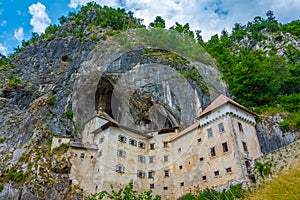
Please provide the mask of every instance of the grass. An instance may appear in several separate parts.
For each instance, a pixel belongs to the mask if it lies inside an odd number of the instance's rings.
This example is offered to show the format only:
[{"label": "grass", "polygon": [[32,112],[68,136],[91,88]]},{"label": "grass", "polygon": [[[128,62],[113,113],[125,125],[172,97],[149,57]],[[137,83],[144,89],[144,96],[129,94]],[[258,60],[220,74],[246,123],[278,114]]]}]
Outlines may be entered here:
[{"label": "grass", "polygon": [[299,190],[300,182],[300,161],[299,159],[297,165],[290,169],[290,170],[283,172],[276,177],[271,181],[265,183],[252,193],[249,193],[245,199],[248,200],[281,200],[285,199],[292,200],[299,200],[300,198],[300,188]]}]

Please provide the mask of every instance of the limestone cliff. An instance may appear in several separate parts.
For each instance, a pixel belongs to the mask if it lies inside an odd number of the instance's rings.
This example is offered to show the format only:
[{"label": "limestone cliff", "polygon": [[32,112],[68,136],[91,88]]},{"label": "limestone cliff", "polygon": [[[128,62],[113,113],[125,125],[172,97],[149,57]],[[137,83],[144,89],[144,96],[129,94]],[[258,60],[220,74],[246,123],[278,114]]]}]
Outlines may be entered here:
[{"label": "limestone cliff", "polygon": [[[53,134],[80,138],[80,132],[84,122],[95,114],[96,109],[100,106],[116,120],[122,124],[134,128],[144,130],[151,130],[169,127],[179,127],[183,128],[193,123],[196,115],[210,103],[211,99],[222,93],[227,93],[227,86],[221,79],[221,74],[214,66],[190,60],[167,50],[137,45],[129,49],[124,48],[104,34],[109,30],[95,27],[91,30],[85,26],[74,27],[74,23],[70,20],[48,38],[42,38],[30,44],[9,58],[9,64],[1,69],[0,108],[0,124],[1,182],[4,182],[3,190],[0,194],[0,199],[12,198],[49,199],[80,198],[80,194],[74,194],[72,189],[68,187],[68,178],[67,171],[54,170],[67,167],[69,163],[59,162],[52,162],[56,157],[49,152],[49,140]],[[63,35],[67,32],[71,32],[73,28],[83,29],[83,36]],[[165,55],[172,55],[172,59],[166,59]],[[52,167],[48,168],[48,162],[52,163]]]},{"label": "limestone cliff", "polygon": [[[76,18],[71,15],[66,22],[54,30],[23,47],[10,57],[7,65],[0,67],[0,199],[82,199],[82,194],[73,188],[69,187],[68,178],[69,161],[63,154],[64,150],[57,155],[50,152],[49,147],[52,135],[61,135],[79,139],[85,121],[94,115],[99,105],[113,118],[123,125],[142,130],[155,130],[170,127],[178,127],[183,128],[194,123],[195,116],[220,94],[228,94],[227,86],[213,61],[199,58],[206,54],[200,50],[195,50],[192,43],[181,35],[169,37],[156,36],[151,43],[137,43],[141,38],[127,33],[133,32],[129,27],[121,29],[129,31],[119,37],[114,37],[120,34],[119,28],[115,29],[112,23],[103,27],[93,24],[97,19],[98,13],[93,9],[85,9],[82,16]],[[292,135],[287,139],[281,137],[269,140],[266,132],[274,133],[267,122],[263,121],[257,125],[261,144],[265,153],[289,143],[296,138]],[[185,52],[178,51],[181,37]],[[148,36],[153,34],[142,28],[142,36]],[[123,38],[135,42],[129,45],[122,43]],[[130,19],[126,25],[133,22],[129,15]]]}]

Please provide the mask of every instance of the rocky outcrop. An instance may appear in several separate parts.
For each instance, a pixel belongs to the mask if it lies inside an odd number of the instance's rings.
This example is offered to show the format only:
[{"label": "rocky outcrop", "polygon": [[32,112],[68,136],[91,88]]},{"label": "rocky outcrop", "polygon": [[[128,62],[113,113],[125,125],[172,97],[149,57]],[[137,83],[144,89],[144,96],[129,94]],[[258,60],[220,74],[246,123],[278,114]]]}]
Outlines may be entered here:
[{"label": "rocky outcrop", "polygon": [[300,134],[299,131],[291,131],[293,130],[288,131],[284,131],[280,129],[279,125],[283,120],[282,116],[279,114],[277,114],[273,116],[269,116],[261,117],[257,123],[256,128],[261,150],[264,153],[268,153],[275,150],[288,145],[294,142],[299,139]]},{"label": "rocky outcrop", "polygon": [[256,39],[250,38],[246,36],[237,43],[233,48],[238,54],[242,46],[248,49],[265,51],[268,55],[275,54],[279,56],[286,56],[294,52],[291,52],[291,49],[293,49],[292,51],[299,50],[300,50],[300,45],[299,47],[300,42],[299,38],[289,33],[284,33],[279,31],[275,33],[271,33],[273,32],[266,30],[268,29],[264,29],[259,32],[261,39]]},{"label": "rocky outcrop", "polygon": [[166,63],[154,57],[148,57],[144,55],[144,49],[137,49],[129,51],[118,51],[110,53],[105,52],[109,44],[106,44],[92,52],[82,64],[76,81],[72,98],[76,121],[84,121],[94,115],[96,108],[100,106],[116,120],[122,124],[136,129],[147,130],[159,129],[171,127],[184,127],[193,123],[196,115],[200,110],[210,104],[210,95],[206,93],[192,80],[181,75],[182,68],[186,71],[196,66],[199,71],[209,89],[213,88],[218,90],[208,90],[215,96],[221,93],[226,93],[226,83],[219,81],[215,84],[210,84],[208,80],[220,80],[220,73],[215,68],[204,65],[200,63],[192,63],[186,66],[174,66],[170,63]]},{"label": "rocky outcrop", "polygon": [[[178,65],[171,61],[167,61],[158,56],[145,55],[145,49],[150,47],[137,46],[126,50],[112,40],[103,41],[101,31],[92,39],[88,36],[92,33],[88,30],[84,31],[84,37],[80,38],[71,36],[61,37],[62,33],[70,28],[66,24],[50,39],[41,39],[25,48],[10,58],[10,64],[6,70],[0,71],[0,131],[1,175],[9,177],[8,172],[14,169],[13,173],[38,175],[35,179],[35,184],[20,181],[16,185],[11,177],[0,194],[1,198],[38,199],[42,198],[53,199],[62,199],[66,197],[80,198],[80,193],[70,190],[67,173],[69,166],[62,160],[49,160],[38,156],[38,147],[46,143],[53,134],[79,138],[83,123],[93,115],[98,106],[103,106],[105,111],[122,124],[134,128],[145,130],[161,129],[167,127],[184,127],[193,123],[196,115],[209,104],[211,100],[221,93],[227,93],[227,86],[221,79],[221,74],[215,67],[198,62],[187,61]],[[21,165],[19,159],[23,159],[24,155],[29,154],[37,165],[27,170],[28,164]],[[62,181],[56,185],[52,183],[46,188],[47,182],[55,178]],[[50,164],[45,172],[41,171],[40,162]],[[199,73],[196,78],[191,78],[191,69],[197,69]],[[196,80],[201,80],[201,85]]]}]

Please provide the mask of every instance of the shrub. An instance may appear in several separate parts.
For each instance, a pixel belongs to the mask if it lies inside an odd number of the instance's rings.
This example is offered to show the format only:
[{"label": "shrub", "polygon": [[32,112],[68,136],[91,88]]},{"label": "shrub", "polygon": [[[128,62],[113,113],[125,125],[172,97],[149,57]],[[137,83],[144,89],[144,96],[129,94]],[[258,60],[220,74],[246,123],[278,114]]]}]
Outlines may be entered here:
[{"label": "shrub", "polygon": [[4,143],[6,140],[6,138],[0,138],[0,144]]},{"label": "shrub", "polygon": [[24,183],[25,179],[25,173],[24,175],[23,171],[18,171],[15,169],[13,169],[9,171],[8,174],[9,180],[14,181],[18,183],[22,183],[20,184]]},{"label": "shrub", "polygon": [[122,189],[118,190],[120,191],[115,191],[112,185],[111,186],[111,193],[107,192],[108,191],[103,191],[99,193],[93,195],[89,195],[88,198],[88,200],[96,200],[105,198],[106,199],[136,199],[159,200],[162,198],[158,195],[157,195],[154,197],[153,198],[152,191],[152,190],[142,192],[141,194],[136,194],[136,191],[133,190],[133,181],[130,181],[128,185],[127,185]]},{"label": "shrub", "polygon": [[219,200],[231,200],[243,198],[245,196],[245,192],[242,188],[242,184],[237,184],[239,185],[233,185],[227,190],[224,189],[223,191],[219,192],[213,189],[210,189],[206,188],[206,189],[201,191],[201,190],[198,191],[194,194],[189,193],[182,197],[182,200],[189,200],[200,199]]},{"label": "shrub", "polygon": [[56,96],[52,93],[51,93],[48,98],[48,104],[51,105],[55,105],[57,100],[56,101]]},{"label": "shrub", "polygon": [[280,128],[285,131],[290,130],[290,124],[286,121],[285,120],[281,122],[280,121],[279,126]]},{"label": "shrub", "polygon": [[64,117],[69,119],[73,119],[73,115],[74,115],[72,111],[68,111],[64,113],[63,116]]},{"label": "shrub", "polygon": [[272,165],[269,161],[268,161],[264,163],[262,163],[258,161],[257,160],[255,164],[254,171],[257,172],[264,180],[265,176],[273,174],[272,173],[271,169]]},{"label": "shrub", "polygon": [[0,186],[0,192],[3,192],[1,191],[5,188],[4,187],[1,183]]},{"label": "shrub", "polygon": [[48,136],[45,143],[49,146],[53,145],[52,144],[52,137],[49,136],[49,138]]},{"label": "shrub", "polygon": [[20,86],[18,85],[22,83],[21,82],[20,78],[19,78],[16,76],[12,74],[9,74],[8,77],[8,85],[15,87]]}]

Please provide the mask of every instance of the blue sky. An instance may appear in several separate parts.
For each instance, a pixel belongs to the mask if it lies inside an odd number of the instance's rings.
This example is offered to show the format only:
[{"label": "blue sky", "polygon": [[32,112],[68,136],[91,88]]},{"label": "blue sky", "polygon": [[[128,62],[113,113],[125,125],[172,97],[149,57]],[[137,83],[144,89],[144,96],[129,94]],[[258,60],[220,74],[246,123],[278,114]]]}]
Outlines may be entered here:
[{"label": "blue sky", "polygon": [[[225,28],[230,32],[234,23],[245,23],[252,20],[256,16],[265,16],[266,10],[273,10],[275,15],[279,21],[283,23],[298,19],[300,19],[300,0],[94,0],[101,5],[106,5],[114,7],[123,7],[134,12],[136,17],[144,19],[144,23],[147,25],[157,16],[162,16],[166,21],[168,28],[178,22],[182,24],[188,22],[193,30],[201,29],[203,38],[206,40],[214,34],[219,33]],[[16,46],[21,45],[21,40],[28,40],[31,36],[32,32],[42,33],[47,26],[51,24],[58,24],[58,18],[71,12],[78,10],[81,6],[86,4],[90,0],[0,0],[0,53],[6,55],[10,54]]]}]

